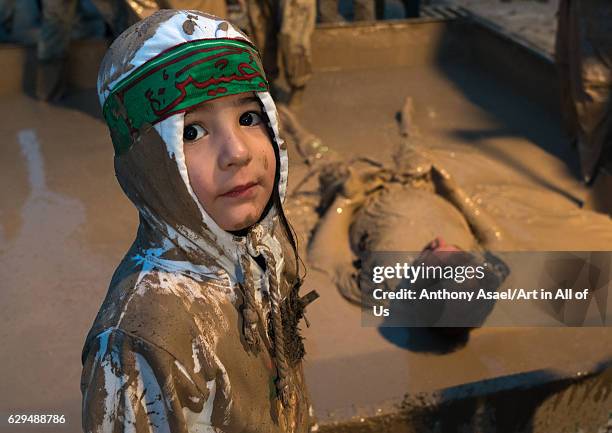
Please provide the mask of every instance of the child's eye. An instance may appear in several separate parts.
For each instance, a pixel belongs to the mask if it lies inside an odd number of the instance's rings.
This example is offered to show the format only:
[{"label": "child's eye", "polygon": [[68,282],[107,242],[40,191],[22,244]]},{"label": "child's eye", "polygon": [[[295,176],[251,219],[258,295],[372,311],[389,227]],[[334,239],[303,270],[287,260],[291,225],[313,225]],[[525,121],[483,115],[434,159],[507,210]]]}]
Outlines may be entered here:
[{"label": "child's eye", "polygon": [[261,123],[262,121],[261,115],[256,112],[252,111],[251,111],[244,113],[240,116],[239,121],[240,125],[243,126],[255,126]]},{"label": "child's eye", "polygon": [[199,139],[206,135],[207,131],[201,126],[197,124],[191,124],[184,127],[183,138],[186,141],[194,141]]}]

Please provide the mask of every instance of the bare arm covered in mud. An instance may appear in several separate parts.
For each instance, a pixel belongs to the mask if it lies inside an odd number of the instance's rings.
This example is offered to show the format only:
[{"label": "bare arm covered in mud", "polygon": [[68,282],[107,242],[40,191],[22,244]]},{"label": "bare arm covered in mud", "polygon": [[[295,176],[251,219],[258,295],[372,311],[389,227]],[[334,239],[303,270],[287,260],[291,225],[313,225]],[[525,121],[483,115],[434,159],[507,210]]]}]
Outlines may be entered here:
[{"label": "bare arm covered in mud", "polygon": [[331,205],[329,211],[324,214],[312,239],[309,248],[309,260],[313,266],[322,269],[334,268],[339,264],[350,263],[352,254],[350,247],[349,233],[347,229],[350,225],[358,203],[349,198],[342,196],[337,196]]},{"label": "bare arm covered in mud", "polygon": [[434,165],[432,168],[432,179],[435,185],[437,193],[442,196],[454,205],[464,216],[476,238],[480,243],[490,249],[500,245],[503,239],[502,232],[490,215],[482,210],[470,197],[462,188],[458,187],[448,172]]},{"label": "bare arm covered in mud", "polygon": [[[455,181],[447,170],[430,159],[429,169],[436,193],[451,203],[463,214],[474,235],[481,245],[491,248],[497,247],[503,239],[502,232],[491,216],[480,208],[470,197]],[[400,112],[400,133],[402,140],[400,147],[400,153],[409,152],[421,158],[429,159],[428,154],[413,143],[420,134],[413,121],[415,108],[412,97],[406,97]],[[415,161],[410,163],[415,166]]]},{"label": "bare arm covered in mud", "polygon": [[335,282],[346,278],[346,274],[353,270],[353,264],[354,255],[351,249],[349,228],[352,222],[355,213],[363,203],[365,199],[365,187],[361,181],[351,169],[345,168],[345,173],[340,174],[345,180],[327,210],[321,218],[316,228],[308,249],[308,258],[311,265],[320,270],[330,273]]}]

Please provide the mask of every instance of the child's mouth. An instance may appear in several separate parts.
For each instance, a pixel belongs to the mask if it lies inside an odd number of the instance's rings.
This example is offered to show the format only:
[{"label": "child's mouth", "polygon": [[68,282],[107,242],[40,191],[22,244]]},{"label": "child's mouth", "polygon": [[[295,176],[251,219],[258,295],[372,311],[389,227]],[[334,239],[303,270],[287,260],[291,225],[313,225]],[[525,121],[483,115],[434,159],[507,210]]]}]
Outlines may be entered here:
[{"label": "child's mouth", "polygon": [[256,182],[250,182],[245,184],[239,185],[235,187],[229,191],[220,195],[223,197],[240,197],[242,198],[250,196],[255,193],[255,186],[259,184]]}]

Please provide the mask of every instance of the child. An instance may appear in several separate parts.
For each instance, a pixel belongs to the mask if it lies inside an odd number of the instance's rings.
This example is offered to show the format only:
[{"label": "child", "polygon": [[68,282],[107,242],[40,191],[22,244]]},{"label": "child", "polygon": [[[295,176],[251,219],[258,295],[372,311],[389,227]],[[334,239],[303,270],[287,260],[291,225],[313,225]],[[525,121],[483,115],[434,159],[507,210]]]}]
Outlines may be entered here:
[{"label": "child", "polygon": [[278,134],[277,115],[255,47],[226,21],[195,11],[162,10],[129,28],[113,43],[101,65],[97,89],[115,149],[115,169],[120,185],[139,210],[140,222],[136,239],[112,278],[108,294],[87,337],[82,356],[83,429],[87,432],[308,432],[309,410],[301,364],[304,349],[297,327],[305,306],[316,294],[300,299],[296,246],[282,208],[287,182],[287,151]]}]

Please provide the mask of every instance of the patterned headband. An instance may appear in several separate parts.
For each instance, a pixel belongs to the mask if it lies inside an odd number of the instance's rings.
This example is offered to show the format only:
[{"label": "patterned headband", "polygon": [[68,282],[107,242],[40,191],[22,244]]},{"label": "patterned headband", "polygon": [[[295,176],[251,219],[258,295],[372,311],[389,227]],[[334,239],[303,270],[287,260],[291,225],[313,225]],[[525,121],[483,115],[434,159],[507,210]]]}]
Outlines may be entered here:
[{"label": "patterned headband", "polygon": [[247,92],[268,91],[268,85],[258,52],[252,45],[245,41],[236,39],[202,39],[177,45],[146,62],[125,78],[112,90],[103,107],[103,115],[110,129],[116,155],[126,153],[142,131],[154,124],[177,113],[183,112],[203,102],[223,96]]}]

